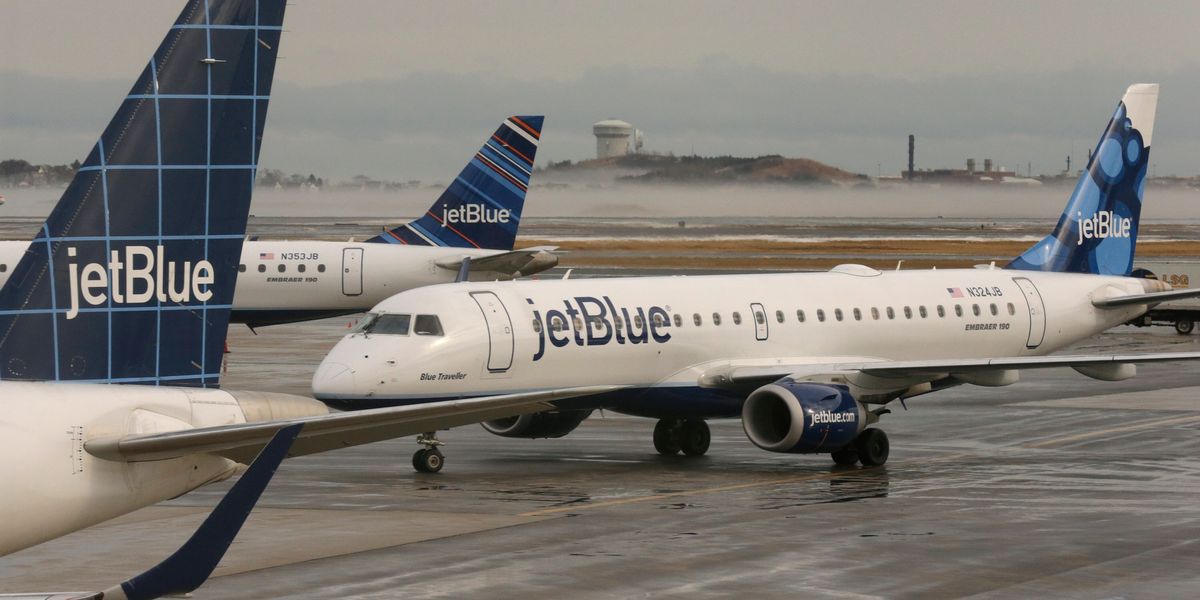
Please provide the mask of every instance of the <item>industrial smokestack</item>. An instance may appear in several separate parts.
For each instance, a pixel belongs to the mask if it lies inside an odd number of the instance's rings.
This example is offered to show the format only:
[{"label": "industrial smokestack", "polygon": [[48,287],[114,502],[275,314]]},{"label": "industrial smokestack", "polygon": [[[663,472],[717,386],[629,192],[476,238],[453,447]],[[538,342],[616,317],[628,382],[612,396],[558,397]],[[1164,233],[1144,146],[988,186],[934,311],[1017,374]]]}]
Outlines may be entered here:
[{"label": "industrial smokestack", "polygon": [[984,158],[984,172],[991,172],[993,168],[993,161],[989,158]]},{"label": "industrial smokestack", "polygon": [[968,158],[966,161],[966,169],[968,173],[974,173],[976,166],[976,162],[974,158]]},{"label": "industrial smokestack", "polygon": [[915,135],[911,134],[908,137],[908,160],[907,179],[911,181],[914,179],[914,165],[915,143]]}]

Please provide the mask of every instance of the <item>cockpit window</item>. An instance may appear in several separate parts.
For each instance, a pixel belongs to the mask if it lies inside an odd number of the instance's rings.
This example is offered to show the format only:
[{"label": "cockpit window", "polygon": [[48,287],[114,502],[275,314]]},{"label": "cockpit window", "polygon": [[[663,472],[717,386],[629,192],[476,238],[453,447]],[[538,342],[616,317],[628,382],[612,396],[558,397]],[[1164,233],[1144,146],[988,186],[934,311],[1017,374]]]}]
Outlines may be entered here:
[{"label": "cockpit window", "polygon": [[417,315],[413,329],[414,333],[418,335],[439,336],[443,336],[443,330],[439,318],[435,315]]},{"label": "cockpit window", "polygon": [[352,333],[395,335],[408,335],[412,316],[407,314],[386,314],[368,313],[358,324]]}]

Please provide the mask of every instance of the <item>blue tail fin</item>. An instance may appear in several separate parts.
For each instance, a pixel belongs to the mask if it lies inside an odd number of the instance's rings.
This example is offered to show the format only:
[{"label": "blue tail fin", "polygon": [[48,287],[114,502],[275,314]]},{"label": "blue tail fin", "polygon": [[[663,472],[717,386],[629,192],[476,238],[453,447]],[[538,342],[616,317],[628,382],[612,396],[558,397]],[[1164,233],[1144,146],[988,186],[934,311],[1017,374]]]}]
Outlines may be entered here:
[{"label": "blue tail fin", "polygon": [[217,382],[282,27],[285,0],[190,0],[182,12],[0,292],[0,379],[147,383],[208,387]]},{"label": "blue tail fin", "polygon": [[507,118],[427,212],[420,218],[368,240],[372,242],[434,246],[511,250],[515,240],[544,120],[543,116],[514,116]]},{"label": "blue tail fin", "polygon": [[1159,88],[1158,84],[1136,84],[1129,87],[1112,117],[1053,232],[1007,265],[1008,269],[1085,273],[1111,275],[1128,275],[1132,268]]}]

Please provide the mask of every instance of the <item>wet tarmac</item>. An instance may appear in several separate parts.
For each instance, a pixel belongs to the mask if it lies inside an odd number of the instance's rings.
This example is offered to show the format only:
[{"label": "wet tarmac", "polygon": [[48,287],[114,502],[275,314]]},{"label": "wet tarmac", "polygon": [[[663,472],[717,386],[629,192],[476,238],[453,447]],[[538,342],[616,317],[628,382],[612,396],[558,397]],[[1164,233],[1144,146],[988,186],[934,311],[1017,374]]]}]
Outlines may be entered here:
[{"label": "wet tarmac", "polygon": [[[499,439],[474,426],[445,432],[447,468],[437,475],[416,474],[408,463],[415,444],[407,438],[287,461],[217,574],[194,598],[601,598],[628,597],[682,598],[771,597],[1191,597],[1200,584],[1200,373],[1188,365],[1144,366],[1137,378],[1119,383],[1096,382],[1070,371],[1026,373],[1023,381],[1007,388],[960,387],[911,401],[881,423],[892,438],[892,457],[884,468],[833,468],[826,457],[770,454],[752,447],[735,421],[714,422],[712,450],[701,459],[661,458],[651,448],[652,421],[596,414],[571,435],[557,440]],[[0,591],[95,587],[152,564],[179,544],[229,486],[223,483],[0,560]],[[227,387],[304,391],[309,371],[349,318],[232,333]],[[1121,328],[1078,345],[1079,352],[1196,350],[1200,336],[1180,336],[1167,329]]]}]

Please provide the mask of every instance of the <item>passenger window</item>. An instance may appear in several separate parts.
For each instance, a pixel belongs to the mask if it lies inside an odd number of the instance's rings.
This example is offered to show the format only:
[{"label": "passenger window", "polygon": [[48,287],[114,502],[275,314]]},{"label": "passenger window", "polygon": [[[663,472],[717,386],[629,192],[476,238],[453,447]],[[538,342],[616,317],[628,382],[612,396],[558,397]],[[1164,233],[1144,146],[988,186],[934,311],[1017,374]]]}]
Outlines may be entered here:
[{"label": "passenger window", "polygon": [[838,321],[842,321],[844,317],[842,309],[838,308],[834,310],[834,315],[836,320]]},{"label": "passenger window", "polygon": [[651,321],[652,321],[654,327],[662,327],[666,324],[663,317],[660,313],[656,313],[652,315]]},{"label": "passenger window", "polygon": [[893,308],[889,306],[886,309],[887,318],[892,321],[895,317],[895,313]]},{"label": "passenger window", "polygon": [[417,315],[415,321],[413,328],[414,333],[418,335],[435,336],[442,336],[443,332],[439,318],[435,315]]},{"label": "passenger window", "polygon": [[713,323],[716,327],[717,326],[721,325],[721,318],[719,313],[714,312],[712,316]]},{"label": "passenger window", "polygon": [[581,319],[577,316],[572,318],[572,322],[573,326],[576,331],[583,331],[583,323]]},{"label": "passenger window", "polygon": [[301,264],[297,266],[297,270],[302,273],[306,271],[306,265],[302,264]]},{"label": "passenger window", "polygon": [[944,318],[946,314],[944,307],[941,305],[937,305],[936,310],[937,308],[937,313],[939,318]]},{"label": "passenger window", "polygon": [[816,313],[819,322],[825,322],[826,318],[825,313],[823,309],[817,309]]},{"label": "passenger window", "polygon": [[741,312],[736,312],[736,311],[732,313],[732,318],[733,322],[735,325],[739,325],[742,321],[740,313]]},{"label": "passenger window", "polygon": [[1010,302],[1010,303],[1007,304],[1008,314],[1011,316],[1015,315],[1015,308],[1014,304]]},{"label": "passenger window", "polygon": [[776,314],[776,318],[778,323],[783,323],[785,319],[785,317],[783,311],[777,309]]},{"label": "passenger window", "polygon": [[999,311],[998,312],[998,307],[995,303],[991,303],[990,306],[990,311],[992,316],[994,316],[998,315]]},{"label": "passenger window", "polygon": [[981,310],[979,305],[977,304],[973,304],[972,307],[972,311],[975,317],[976,316],[980,316],[981,314]]},{"label": "passenger window", "polygon": [[918,312],[921,318],[923,318],[923,319],[928,317],[928,313],[926,307],[922,305],[921,304],[918,308]]},{"label": "passenger window", "polygon": [[862,314],[860,309],[858,308],[854,308],[852,312],[855,320],[859,322],[862,318]]},{"label": "passenger window", "polygon": [[[245,264],[239,264],[238,269],[238,273],[243,273],[247,270]],[[7,270],[6,265],[0,264],[0,272],[3,272]]]},{"label": "passenger window", "polygon": [[681,316],[677,313],[673,316],[674,327],[681,327],[682,325],[682,320]]},{"label": "passenger window", "polygon": [[262,273],[266,271],[266,265],[264,264],[259,264],[258,267],[258,272]]},{"label": "passenger window", "polygon": [[871,310],[871,315],[873,320],[879,320],[880,318],[880,313],[877,307],[873,307],[869,310]]},{"label": "passenger window", "polygon": [[955,305],[954,310],[955,308],[955,313],[957,317],[962,317],[963,315],[963,309],[961,305]]},{"label": "passenger window", "polygon": [[644,327],[644,323],[643,318],[641,314],[636,314],[633,318],[633,324],[635,328],[641,329]]},{"label": "passenger window", "polygon": [[542,333],[542,325],[540,319],[532,319],[533,330],[537,333]]},{"label": "passenger window", "polygon": [[693,316],[693,321],[695,326],[701,326],[702,324],[702,317],[697,313],[696,312]]},{"label": "passenger window", "polygon": [[622,317],[614,315],[614,324],[617,329],[624,327],[624,322]]},{"label": "passenger window", "polygon": [[[0,263],[0,273],[6,272],[8,268],[6,264]],[[243,273],[245,270],[245,265],[240,265],[240,269]]]},{"label": "passenger window", "polygon": [[319,263],[317,271],[322,273],[325,272],[326,269],[324,264],[320,264]]},{"label": "passenger window", "polygon": [[798,322],[803,323],[804,323],[806,319],[805,314],[803,310],[797,310],[797,316]]},{"label": "passenger window", "polygon": [[286,271],[286,265],[281,263],[277,266],[278,272],[282,273]]},{"label": "passenger window", "polygon": [[552,331],[559,332],[565,330],[565,319],[562,317],[556,315],[551,318],[550,324],[550,328]]},{"label": "passenger window", "polygon": [[913,313],[911,308],[907,306],[906,305],[903,309],[904,314],[906,319],[910,319],[913,317]]},{"label": "passenger window", "polygon": [[757,324],[765,324],[766,319],[764,313],[761,311],[754,311],[755,320]]}]

